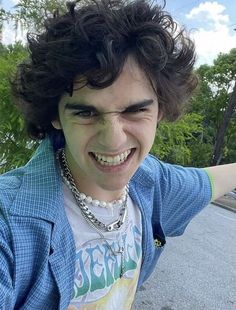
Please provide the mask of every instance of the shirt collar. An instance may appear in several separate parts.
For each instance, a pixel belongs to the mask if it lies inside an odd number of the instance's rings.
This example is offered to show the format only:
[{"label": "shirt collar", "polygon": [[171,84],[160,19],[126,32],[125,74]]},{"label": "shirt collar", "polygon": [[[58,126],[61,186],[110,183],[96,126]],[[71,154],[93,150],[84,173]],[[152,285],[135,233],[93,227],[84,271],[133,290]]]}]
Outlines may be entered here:
[{"label": "shirt collar", "polygon": [[[26,165],[23,170],[22,182],[11,208],[10,211],[11,215],[26,216],[45,219],[55,223],[62,212],[64,212],[63,201],[64,201],[62,187],[62,182],[59,169],[52,144],[50,139],[48,138],[42,141],[36,152],[29,162]],[[150,169],[145,160],[144,160],[130,181],[131,194],[133,191],[134,187],[138,186],[151,188],[154,184],[154,172]]]}]

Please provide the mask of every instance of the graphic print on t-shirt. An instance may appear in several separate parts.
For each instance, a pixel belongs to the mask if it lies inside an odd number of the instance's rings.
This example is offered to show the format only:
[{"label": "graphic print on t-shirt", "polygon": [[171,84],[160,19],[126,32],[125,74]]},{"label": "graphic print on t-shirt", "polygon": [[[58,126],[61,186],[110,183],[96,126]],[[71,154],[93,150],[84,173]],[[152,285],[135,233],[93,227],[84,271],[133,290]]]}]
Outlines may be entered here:
[{"label": "graphic print on t-shirt", "polygon": [[[128,215],[125,222],[118,231],[103,232],[104,238],[92,227],[88,224],[81,214],[80,209],[76,203],[68,187],[63,183],[66,214],[73,232],[76,248],[76,255],[74,287],[73,296],[68,310],[86,310],[90,309],[97,310],[117,310],[117,306],[121,309],[131,309],[135,294],[139,277],[142,257],[142,234],[141,213],[138,207],[134,205],[129,195],[127,203]],[[106,224],[115,220],[119,215],[119,209],[115,206],[111,208],[105,208],[89,206],[97,218],[101,220]],[[124,258],[122,261],[122,254],[118,252],[124,247]],[[122,267],[124,267],[124,274],[120,278]]]},{"label": "graphic print on t-shirt", "polygon": [[[111,240],[95,239],[84,243],[76,254],[76,268],[74,290],[74,296],[70,304],[77,308],[70,308],[73,309],[113,309],[112,304],[114,304],[114,309],[123,302],[123,309],[128,309],[131,307],[136,289],[141,261],[141,234],[137,227],[130,220],[127,230],[124,234],[118,232],[117,240]],[[125,247],[125,255],[124,266],[125,274],[120,278],[122,259],[120,253],[112,254],[124,245]],[[109,243],[110,247],[108,246],[107,242]],[[114,252],[111,251],[110,246]]]}]

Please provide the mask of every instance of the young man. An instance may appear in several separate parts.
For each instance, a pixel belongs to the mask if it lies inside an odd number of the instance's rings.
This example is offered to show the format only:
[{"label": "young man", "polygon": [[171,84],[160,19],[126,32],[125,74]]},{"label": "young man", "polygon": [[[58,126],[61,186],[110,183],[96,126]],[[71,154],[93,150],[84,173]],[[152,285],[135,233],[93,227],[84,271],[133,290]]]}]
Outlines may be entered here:
[{"label": "young man", "polygon": [[30,54],[30,60],[20,66],[13,88],[18,103],[23,112],[30,137],[43,140],[36,153],[25,166],[0,176],[0,309],[44,310],[55,309],[130,309],[137,289],[151,274],[164,247],[167,237],[181,235],[192,218],[208,203],[236,186],[236,164],[204,169],[186,168],[167,164],[148,154],[153,143],[157,125],[163,119],[175,120],[179,115],[183,104],[196,86],[196,78],[192,71],[194,60],[194,46],[183,32],[177,32],[177,27],[170,16],[159,7],[144,1],[128,3],[121,1],[92,1],[82,6],[69,5],[67,13],[47,20],[43,34],[28,37]]}]

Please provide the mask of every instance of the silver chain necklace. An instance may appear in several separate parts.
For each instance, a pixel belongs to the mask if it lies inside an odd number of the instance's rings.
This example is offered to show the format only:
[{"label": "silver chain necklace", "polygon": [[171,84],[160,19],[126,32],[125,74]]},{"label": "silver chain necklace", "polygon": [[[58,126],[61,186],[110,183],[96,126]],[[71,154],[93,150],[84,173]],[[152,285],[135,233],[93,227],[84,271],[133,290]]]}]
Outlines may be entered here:
[{"label": "silver chain necklace", "polygon": [[101,238],[101,239],[105,241],[108,247],[114,256],[121,255],[121,264],[120,279],[124,275],[125,271],[125,244],[120,247],[118,251],[114,251],[113,249],[103,234],[101,230],[108,232],[114,231],[120,229],[126,220],[126,230],[128,225],[128,211],[127,207],[128,189],[128,184],[126,190],[126,197],[123,205],[120,211],[119,218],[115,221],[107,225],[98,220],[92,212],[88,208],[85,204],[80,198],[80,194],[77,188],[74,180],[68,165],[64,150],[65,149],[60,149],[57,153],[57,160],[58,160],[62,178],[66,183],[69,187],[77,203],[80,208],[82,215],[88,224],[94,229],[95,229]]},{"label": "silver chain necklace", "polygon": [[128,184],[126,187],[126,195],[124,203],[122,205],[120,210],[118,219],[108,224],[106,224],[97,219],[96,217],[91,211],[85,203],[80,197],[80,193],[77,188],[69,167],[67,161],[65,154],[64,149],[62,149],[57,152],[57,157],[60,163],[61,175],[64,180],[69,187],[82,213],[82,214],[87,221],[88,222],[92,223],[98,230],[102,231],[109,232],[120,229],[120,227],[124,224],[127,214],[127,208],[128,188]]},{"label": "silver chain necklace", "polygon": [[[113,249],[101,231],[91,222],[85,217],[83,213],[82,214],[83,216],[89,225],[96,230],[99,235],[100,235],[101,239],[105,241],[108,247],[114,256],[121,254],[121,265],[120,278],[124,275],[125,271],[125,243],[123,246],[119,247],[119,250],[117,251],[113,250]],[[126,224],[128,221],[128,213],[127,215],[127,219]],[[126,228],[127,230],[127,225]]]}]

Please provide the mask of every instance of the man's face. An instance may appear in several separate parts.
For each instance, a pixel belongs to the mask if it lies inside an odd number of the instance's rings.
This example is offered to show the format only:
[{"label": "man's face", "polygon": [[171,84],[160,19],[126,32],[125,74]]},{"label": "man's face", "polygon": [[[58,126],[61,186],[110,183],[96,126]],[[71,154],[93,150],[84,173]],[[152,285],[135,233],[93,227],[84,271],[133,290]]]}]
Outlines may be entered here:
[{"label": "man's face", "polygon": [[[126,63],[122,72],[118,79],[110,86],[104,89],[97,90],[86,87],[76,90],[76,82],[72,98],[65,93],[59,104],[59,120],[53,121],[53,126],[58,129],[62,129],[66,140],[66,153],[68,162],[77,186],[80,191],[99,199],[115,199],[125,186],[138,168],[144,158],[150,150],[154,140],[157,122],[161,118],[161,114],[158,110],[158,105],[156,96],[144,74],[131,58]],[[109,113],[114,111],[120,113]]]}]

